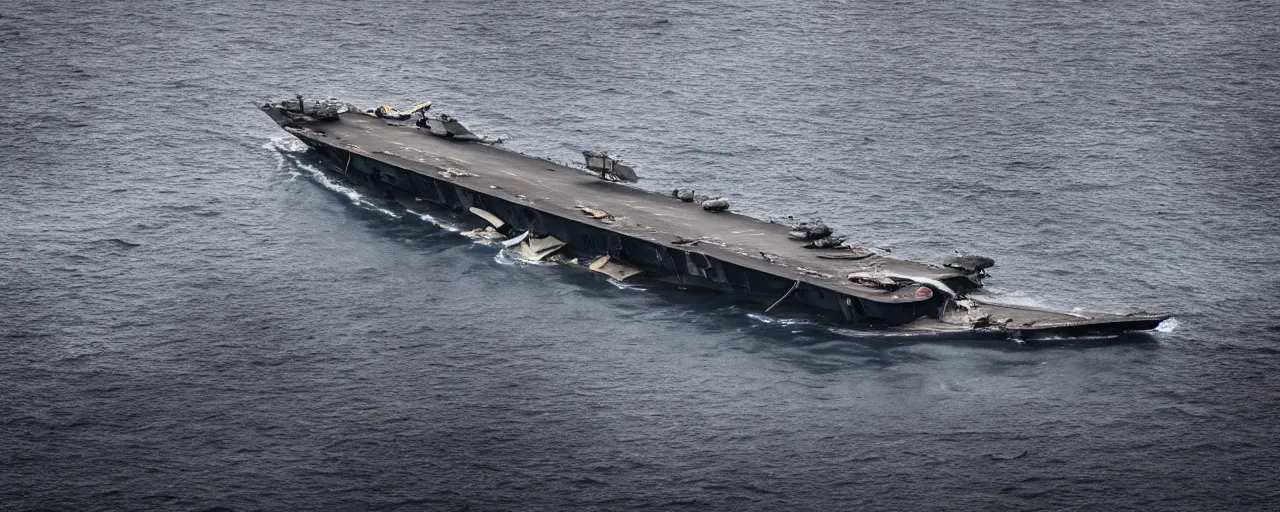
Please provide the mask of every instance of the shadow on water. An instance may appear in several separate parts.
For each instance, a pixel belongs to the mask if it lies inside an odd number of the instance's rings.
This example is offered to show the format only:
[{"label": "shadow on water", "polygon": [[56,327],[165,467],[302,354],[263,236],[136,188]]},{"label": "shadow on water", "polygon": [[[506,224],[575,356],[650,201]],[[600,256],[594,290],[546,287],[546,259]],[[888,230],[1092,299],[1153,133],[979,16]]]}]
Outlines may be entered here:
[{"label": "shadow on water", "polygon": [[[1020,341],[1002,332],[966,333],[911,333],[894,331],[886,327],[852,328],[824,315],[785,306],[766,314],[764,305],[739,301],[721,293],[708,290],[690,289],[662,281],[641,279],[621,283],[589,271],[582,265],[560,264],[562,271],[543,276],[579,290],[585,297],[609,301],[619,308],[630,308],[654,313],[641,320],[679,322],[682,328],[695,329],[705,334],[736,333],[749,335],[753,340],[778,348],[788,348],[816,355],[838,352],[888,364],[901,362],[889,352],[920,345],[963,346],[967,348],[1011,352],[1052,349],[1096,349],[1120,345],[1159,346],[1153,333],[1139,332],[1102,336],[1034,338]],[[395,200],[379,198],[364,187],[349,182],[337,172],[332,163],[312,151],[290,150],[276,143],[273,148],[281,154],[281,168],[335,195],[349,199],[348,205],[379,236],[405,241],[428,248],[443,244],[448,247],[467,245],[475,241],[457,233],[463,230],[484,226],[483,222],[435,205],[410,210]],[[478,258],[492,257],[497,248],[476,246],[478,250],[467,252]]]}]

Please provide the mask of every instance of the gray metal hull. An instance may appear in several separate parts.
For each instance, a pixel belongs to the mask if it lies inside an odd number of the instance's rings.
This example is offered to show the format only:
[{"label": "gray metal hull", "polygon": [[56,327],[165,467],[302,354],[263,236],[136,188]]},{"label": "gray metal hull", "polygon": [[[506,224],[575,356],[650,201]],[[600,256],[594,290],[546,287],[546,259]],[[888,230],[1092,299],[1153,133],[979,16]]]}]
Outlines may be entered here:
[{"label": "gray metal hull", "polygon": [[[415,128],[358,117],[301,125],[268,104],[262,110],[334,165],[333,169],[350,181],[410,205],[427,203],[461,213],[475,207],[488,211],[515,228],[558,238],[567,244],[562,251],[585,262],[603,255],[643,270],[645,278],[723,293],[733,300],[805,309],[846,324],[895,327],[907,333],[946,334],[1087,335],[1154,329],[1166,315],[1096,315],[1084,317],[1034,309],[980,304],[960,312],[951,298],[939,292],[926,300],[871,294],[843,279],[837,263],[816,259],[810,250],[795,250],[785,237],[770,235],[787,229],[733,214],[689,213],[700,220],[678,218],[680,201],[624,187],[588,178],[570,177],[576,170],[477,144],[432,138]],[[963,293],[978,285],[971,275],[944,268],[881,258],[876,265],[905,272],[930,273],[927,277]],[[726,244],[681,245],[669,239],[690,226],[717,233],[751,233],[754,247]],[[644,225],[605,224],[581,215],[573,204],[588,196],[617,213],[632,207],[632,218],[645,220]],[[977,325],[967,319],[977,306],[1001,313],[999,325]],[[809,258],[800,265],[784,265],[749,253],[758,248],[761,257],[768,251],[783,254],[793,261]],[[402,155],[395,152],[408,146],[419,146]]]},{"label": "gray metal hull", "polygon": [[[554,236],[568,243],[562,252],[585,262],[607,253],[645,271],[644,277],[684,287],[704,289],[729,294],[731,299],[765,305],[775,302],[792,288],[794,282],[790,279],[710,258],[695,252],[664,247],[647,241],[621,235],[578,220],[555,215],[461,187],[451,182],[407,170],[332,146],[319,145],[312,148],[332,164],[332,170],[354,184],[377,191],[380,196],[410,204],[422,200],[460,214],[476,207],[495,213],[516,229]],[[868,325],[893,325],[906,323],[922,316],[937,316],[942,305],[940,300],[901,304],[884,304],[853,299],[855,304],[842,304],[842,295],[801,285],[784,301],[787,307],[820,312],[834,320],[845,322],[860,319]]]}]

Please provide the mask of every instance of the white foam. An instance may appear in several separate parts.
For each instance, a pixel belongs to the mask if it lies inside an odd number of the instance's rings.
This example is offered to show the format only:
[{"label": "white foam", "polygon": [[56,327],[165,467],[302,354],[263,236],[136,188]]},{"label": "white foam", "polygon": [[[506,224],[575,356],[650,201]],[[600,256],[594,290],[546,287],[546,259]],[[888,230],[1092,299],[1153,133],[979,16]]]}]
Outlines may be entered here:
[{"label": "white foam", "polygon": [[775,317],[759,313],[748,313],[745,315],[752,319],[766,324],[773,325],[791,326],[796,325],[812,325],[812,322],[805,320],[791,318]]},{"label": "white foam", "polygon": [[[317,183],[329,190],[345,196],[355,204],[399,220],[403,216],[379,206],[355,190],[332,179],[320,169],[300,161],[298,157],[307,150],[307,146],[296,139],[282,137],[271,140],[262,147],[275,150],[278,156],[278,165],[281,169],[290,171],[291,176],[298,169],[304,171]],[[291,163],[294,169],[284,169]]]},{"label": "white foam", "polygon": [[548,260],[536,261],[525,258],[515,251],[503,249],[498,251],[493,258],[496,263],[508,266],[553,266],[559,264],[555,261]]},{"label": "white foam", "polygon": [[1006,290],[996,287],[987,286],[983,288],[980,293],[973,294],[980,300],[987,298],[994,299],[990,301],[1001,305],[1041,309],[1050,309],[1052,308],[1037,298],[1028,295],[1024,292],[1019,290]]},{"label": "white foam", "polygon": [[[346,186],[335,180],[318,168],[299,161],[298,157],[310,149],[296,138],[284,136],[272,139],[260,147],[275,151],[279,168],[287,171],[291,177],[308,176],[325,188],[345,196],[359,206],[379,212],[395,219],[403,218],[403,214],[379,206],[358,191]],[[405,208],[403,212],[414,216],[421,220],[453,233],[462,233],[464,229],[427,213]]]},{"label": "white foam", "polygon": [[349,187],[345,186],[330,178],[321,170],[313,166],[299,162],[294,162],[298,167],[308,172],[312,179],[324,187],[347,197],[355,204],[363,207],[383,214],[395,219],[400,219],[402,215],[382,207],[374,203],[357,191]]},{"label": "white foam", "polygon": [[623,290],[639,291],[642,292],[647,291],[647,288],[617,280],[609,277],[606,281],[617,288]]},{"label": "white foam", "polygon": [[[279,136],[271,139],[264,143],[261,147],[265,149],[273,150],[279,153],[303,153],[309,148],[295,137],[287,136]],[[280,160],[283,161],[281,154]]]},{"label": "white foam", "polygon": [[827,331],[835,335],[850,338],[875,338],[920,337],[933,334],[935,333],[922,332],[885,330],[864,330],[842,327],[828,327]]},{"label": "white foam", "polygon": [[1159,324],[1155,329],[1157,332],[1168,333],[1174,332],[1180,325],[1180,323],[1175,317],[1170,317]]},{"label": "white foam", "polygon": [[429,214],[412,210],[407,210],[407,213],[413,215],[426,222],[430,223],[447,231],[454,233],[461,233],[464,231],[462,228],[446,222]]}]

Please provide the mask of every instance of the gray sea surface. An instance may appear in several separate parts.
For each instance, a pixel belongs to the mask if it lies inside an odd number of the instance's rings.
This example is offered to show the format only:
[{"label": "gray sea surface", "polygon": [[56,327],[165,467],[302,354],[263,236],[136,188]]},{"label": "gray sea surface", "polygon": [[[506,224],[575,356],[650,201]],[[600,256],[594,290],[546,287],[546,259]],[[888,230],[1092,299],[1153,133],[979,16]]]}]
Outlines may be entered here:
[{"label": "gray sea surface", "polygon": [[[8,0],[0,12],[0,510],[1280,510],[1280,7],[1273,1],[659,2],[43,2]],[[864,245],[891,247],[895,255],[934,262],[958,251],[995,257],[986,299],[1070,310],[1171,312],[1177,325],[1152,335],[1028,344],[894,338],[727,302],[714,295],[643,286],[621,287],[572,267],[523,265],[456,234],[449,213],[432,221],[364,196],[319,172],[325,166],[254,107],[296,93],[372,106],[430,101],[483,134],[512,136],[506,148],[569,163],[588,147],[621,151],[655,192],[686,186],[730,197],[736,210],[760,217],[820,217]]]}]

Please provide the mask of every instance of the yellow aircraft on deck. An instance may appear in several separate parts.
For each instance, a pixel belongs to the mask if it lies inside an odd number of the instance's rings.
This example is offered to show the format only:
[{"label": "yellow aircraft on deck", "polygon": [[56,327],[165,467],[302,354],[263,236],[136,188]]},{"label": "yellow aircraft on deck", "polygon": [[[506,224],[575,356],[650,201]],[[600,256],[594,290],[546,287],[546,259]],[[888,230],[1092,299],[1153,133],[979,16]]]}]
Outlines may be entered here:
[{"label": "yellow aircraft on deck", "polygon": [[415,113],[424,112],[432,106],[432,102],[427,101],[404,110],[399,110],[387,105],[382,105],[376,108],[374,113],[377,117],[384,118],[390,118],[402,120],[408,119]]}]

